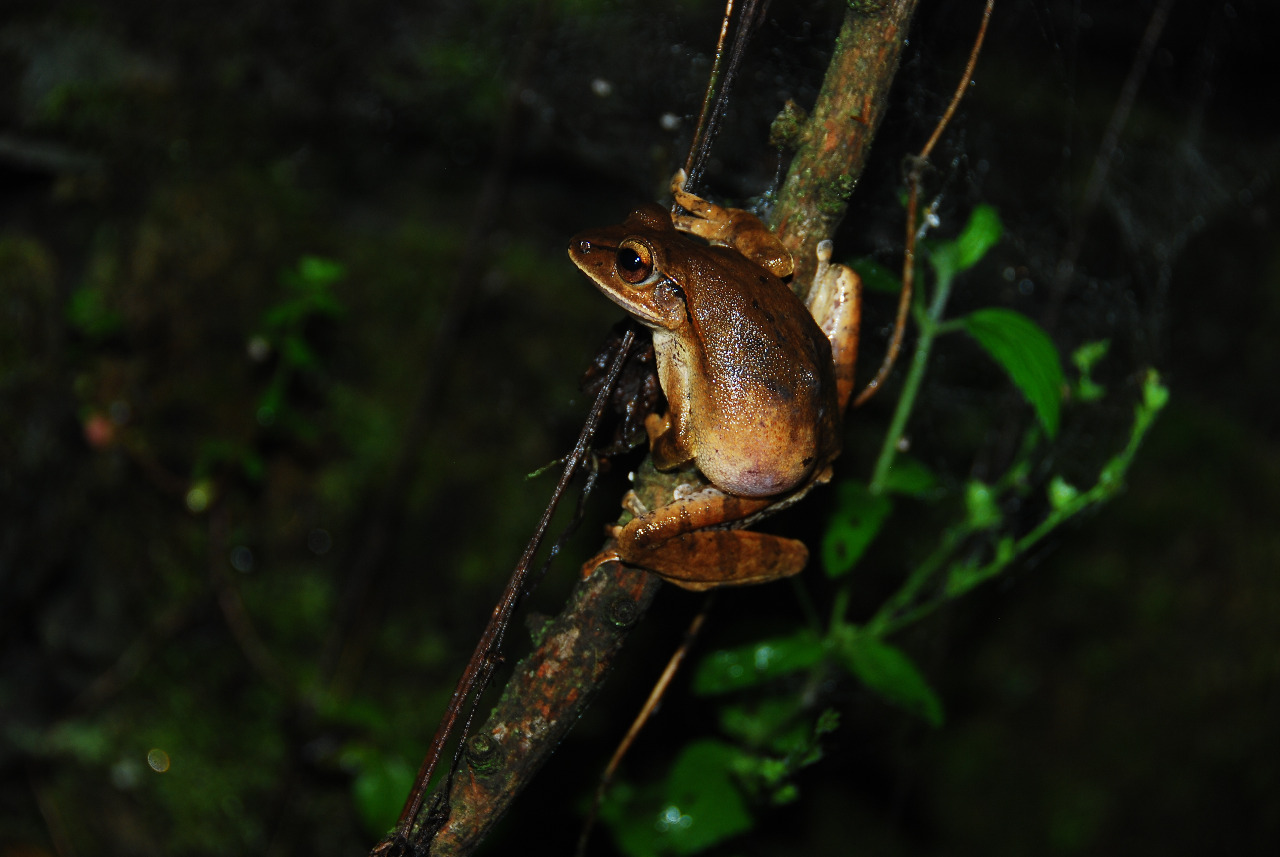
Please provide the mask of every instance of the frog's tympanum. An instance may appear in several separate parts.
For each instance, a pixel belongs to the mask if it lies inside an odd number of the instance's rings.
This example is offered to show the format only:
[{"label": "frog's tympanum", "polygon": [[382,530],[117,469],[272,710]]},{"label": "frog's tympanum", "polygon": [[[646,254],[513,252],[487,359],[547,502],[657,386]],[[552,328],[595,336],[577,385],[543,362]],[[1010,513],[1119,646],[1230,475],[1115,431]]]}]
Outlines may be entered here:
[{"label": "frog's tympanum", "polygon": [[646,422],[654,465],[662,471],[695,464],[711,485],[690,485],[674,502],[650,512],[630,493],[625,504],[637,517],[613,532],[616,544],[585,564],[586,573],[611,560],[648,569],[677,585],[696,590],[773,580],[797,573],[808,559],[805,546],[794,540],[738,529],[770,508],[788,504],[815,483],[830,479],[830,463],[839,454],[841,414],[852,389],[860,306],[858,278],[847,267],[830,264],[831,242],[819,245],[819,269],[806,304],[783,282],[794,266],[788,249],[750,212],[722,208],[684,191],[682,171],[672,181],[673,196],[686,214],[672,216],[655,203],[638,208],[620,225],[590,230],[575,237],[568,248],[571,259],[610,298],[653,332],[659,380],[670,406],[665,416],[651,415]]}]

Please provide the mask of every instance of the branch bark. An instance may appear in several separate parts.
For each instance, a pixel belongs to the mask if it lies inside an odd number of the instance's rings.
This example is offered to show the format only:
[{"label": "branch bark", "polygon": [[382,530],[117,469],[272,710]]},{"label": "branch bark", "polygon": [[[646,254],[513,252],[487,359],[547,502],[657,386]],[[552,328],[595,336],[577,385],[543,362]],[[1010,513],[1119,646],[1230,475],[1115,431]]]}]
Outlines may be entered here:
[{"label": "branch bark", "polygon": [[897,70],[904,38],[918,0],[868,0],[851,2],[812,113],[800,126],[795,137],[797,147],[773,213],[773,228],[792,252],[796,263],[793,287],[807,289],[816,268],[816,247],[820,241],[830,238],[841,221],[868,156],[873,138],[886,110],[891,83]]},{"label": "branch bark", "polygon": [[[383,841],[374,853],[430,853],[436,857],[470,854],[567,733],[601,685],[630,628],[639,622],[661,583],[656,576],[612,562],[576,587],[564,611],[547,625],[533,652],[518,664],[495,709],[467,743],[462,764],[454,774],[447,798],[437,792],[412,827],[408,842]],[[799,123],[795,138],[798,148],[775,210],[775,227],[796,257],[796,284],[812,281],[817,243],[835,232],[886,107],[888,89],[897,68],[901,44],[918,0],[851,1],[820,93],[810,118]],[[696,476],[696,472],[658,473],[647,460],[637,473],[635,490],[649,509],[671,502],[673,486]]]}]

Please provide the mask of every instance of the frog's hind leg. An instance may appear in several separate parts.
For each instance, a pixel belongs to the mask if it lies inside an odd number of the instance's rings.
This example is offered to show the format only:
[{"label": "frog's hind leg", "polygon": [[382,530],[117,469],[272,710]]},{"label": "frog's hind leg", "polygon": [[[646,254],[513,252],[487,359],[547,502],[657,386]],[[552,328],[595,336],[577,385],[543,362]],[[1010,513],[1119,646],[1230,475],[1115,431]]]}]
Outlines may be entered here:
[{"label": "frog's hind leg", "polygon": [[[586,562],[582,570],[584,579],[605,562],[618,561],[644,568],[689,588],[706,589],[718,584],[710,582],[715,575],[728,575],[723,585],[757,582],[794,573],[804,566],[803,545],[798,542],[791,546],[774,546],[759,539],[764,535],[742,530],[706,529],[744,520],[769,507],[774,498],[745,498],[727,494],[713,487],[707,487],[648,513],[634,498],[627,508],[642,513],[624,526],[612,528],[615,543]],[[765,575],[758,570],[769,562],[787,570],[783,574]],[[724,559],[714,551],[723,547],[734,559]],[[758,551],[747,546],[758,542],[762,546]],[[735,570],[735,562],[744,562],[742,569]]]},{"label": "frog's hind leg", "polygon": [[701,530],[685,534],[652,548],[633,547],[620,553],[623,561],[646,569],[685,589],[700,591],[721,587],[763,583],[794,575],[803,569],[808,559],[808,551],[803,542],[748,530]]},{"label": "frog's hind leg", "polygon": [[817,247],[818,268],[806,302],[811,314],[831,344],[835,373],[839,409],[842,414],[854,389],[857,351],[860,325],[861,285],[859,277],[853,270],[842,264],[832,264],[833,245],[830,240],[823,240]]},{"label": "frog's hind leg", "polygon": [[618,540],[624,551],[631,546],[643,549],[649,549],[661,543],[692,532],[744,520],[769,507],[775,498],[748,498],[727,494],[714,487],[707,487],[628,522],[618,533]]}]

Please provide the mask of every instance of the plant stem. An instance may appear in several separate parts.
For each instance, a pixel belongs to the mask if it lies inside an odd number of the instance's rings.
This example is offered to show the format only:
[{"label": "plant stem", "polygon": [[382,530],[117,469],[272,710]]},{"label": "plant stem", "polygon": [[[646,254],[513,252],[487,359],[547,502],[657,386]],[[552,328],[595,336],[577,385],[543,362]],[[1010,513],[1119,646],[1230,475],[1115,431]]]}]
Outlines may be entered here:
[{"label": "plant stem", "polygon": [[1134,423],[1129,440],[1124,449],[1105,464],[1094,486],[1054,509],[1034,528],[1016,540],[1004,539],[997,545],[994,558],[983,565],[966,569],[963,565],[951,564],[942,594],[899,615],[893,615],[911,603],[923,584],[941,569],[947,558],[974,529],[963,526],[948,530],[941,545],[916,569],[903,587],[882,606],[864,630],[876,636],[888,636],[924,617],[943,604],[964,594],[999,573],[1029,551],[1057,527],[1088,509],[1108,502],[1122,489],[1125,477],[1137,451],[1167,399],[1167,393],[1155,371],[1149,371],[1144,387],[1143,399],[1135,409]]},{"label": "plant stem", "polygon": [[923,378],[934,339],[944,330],[942,319],[951,288],[952,278],[949,272],[939,272],[935,293],[927,312],[917,318],[919,337],[910,367],[888,431],[868,488],[873,495],[880,495],[885,489],[885,485]]},{"label": "plant stem", "polygon": [[868,635],[878,638],[886,636],[900,626],[894,616],[910,604],[927,581],[933,577],[946,563],[968,533],[968,529],[963,526],[946,530],[938,547],[914,569],[906,581],[893,596],[884,602],[863,628]]}]

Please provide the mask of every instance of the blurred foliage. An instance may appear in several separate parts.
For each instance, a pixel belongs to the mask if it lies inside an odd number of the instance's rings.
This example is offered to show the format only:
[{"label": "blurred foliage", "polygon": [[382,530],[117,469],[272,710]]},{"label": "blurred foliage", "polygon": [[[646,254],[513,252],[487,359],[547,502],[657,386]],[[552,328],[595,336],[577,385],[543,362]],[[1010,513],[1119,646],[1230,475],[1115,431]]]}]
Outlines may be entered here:
[{"label": "blurred foliage", "polygon": [[[720,13],[705,2],[152,3],[12,0],[0,23],[0,559],[0,855],[362,854],[393,818],[464,658],[545,496],[522,475],[563,452],[583,414],[576,378],[616,314],[564,260],[565,237],[659,194],[686,142]],[[954,337],[944,337],[876,493],[865,488],[903,389],[904,370],[850,423],[838,483],[777,524],[819,546],[826,575],[721,596],[700,659],[645,733],[604,813],[630,853],[879,853],[1266,853],[1280,833],[1277,723],[1280,412],[1268,392],[1280,367],[1275,128],[1259,34],[1275,30],[1263,4],[1176,4],[1061,296],[1057,271],[1100,140],[1147,20],[1144,10],[1030,0],[1000,5],[975,87],[929,178],[941,234],[969,236],[952,250]],[[900,159],[926,136],[962,65],[973,4],[924,4],[891,113],[836,248],[868,276],[863,364],[878,359],[901,250]],[[762,143],[783,100],[811,103],[842,3],[777,4],[753,47],[710,172],[715,194],[742,200],[768,188],[779,161]],[[565,853],[577,832],[569,822],[694,605],[676,594],[663,597],[613,682],[492,846]],[[1159,403],[1145,366],[1157,365],[1174,394],[1137,460],[1117,462],[1133,432],[1134,409]],[[876,614],[920,567],[936,570],[902,608],[934,611],[914,626]],[[571,556],[586,555],[621,491],[621,481],[601,487]],[[554,568],[532,606],[553,611],[572,562]],[[1095,501],[1123,478],[1130,490],[1099,515]],[[950,596],[998,573],[999,581],[939,610]],[[1072,359],[1054,375],[1044,345]]]}]

